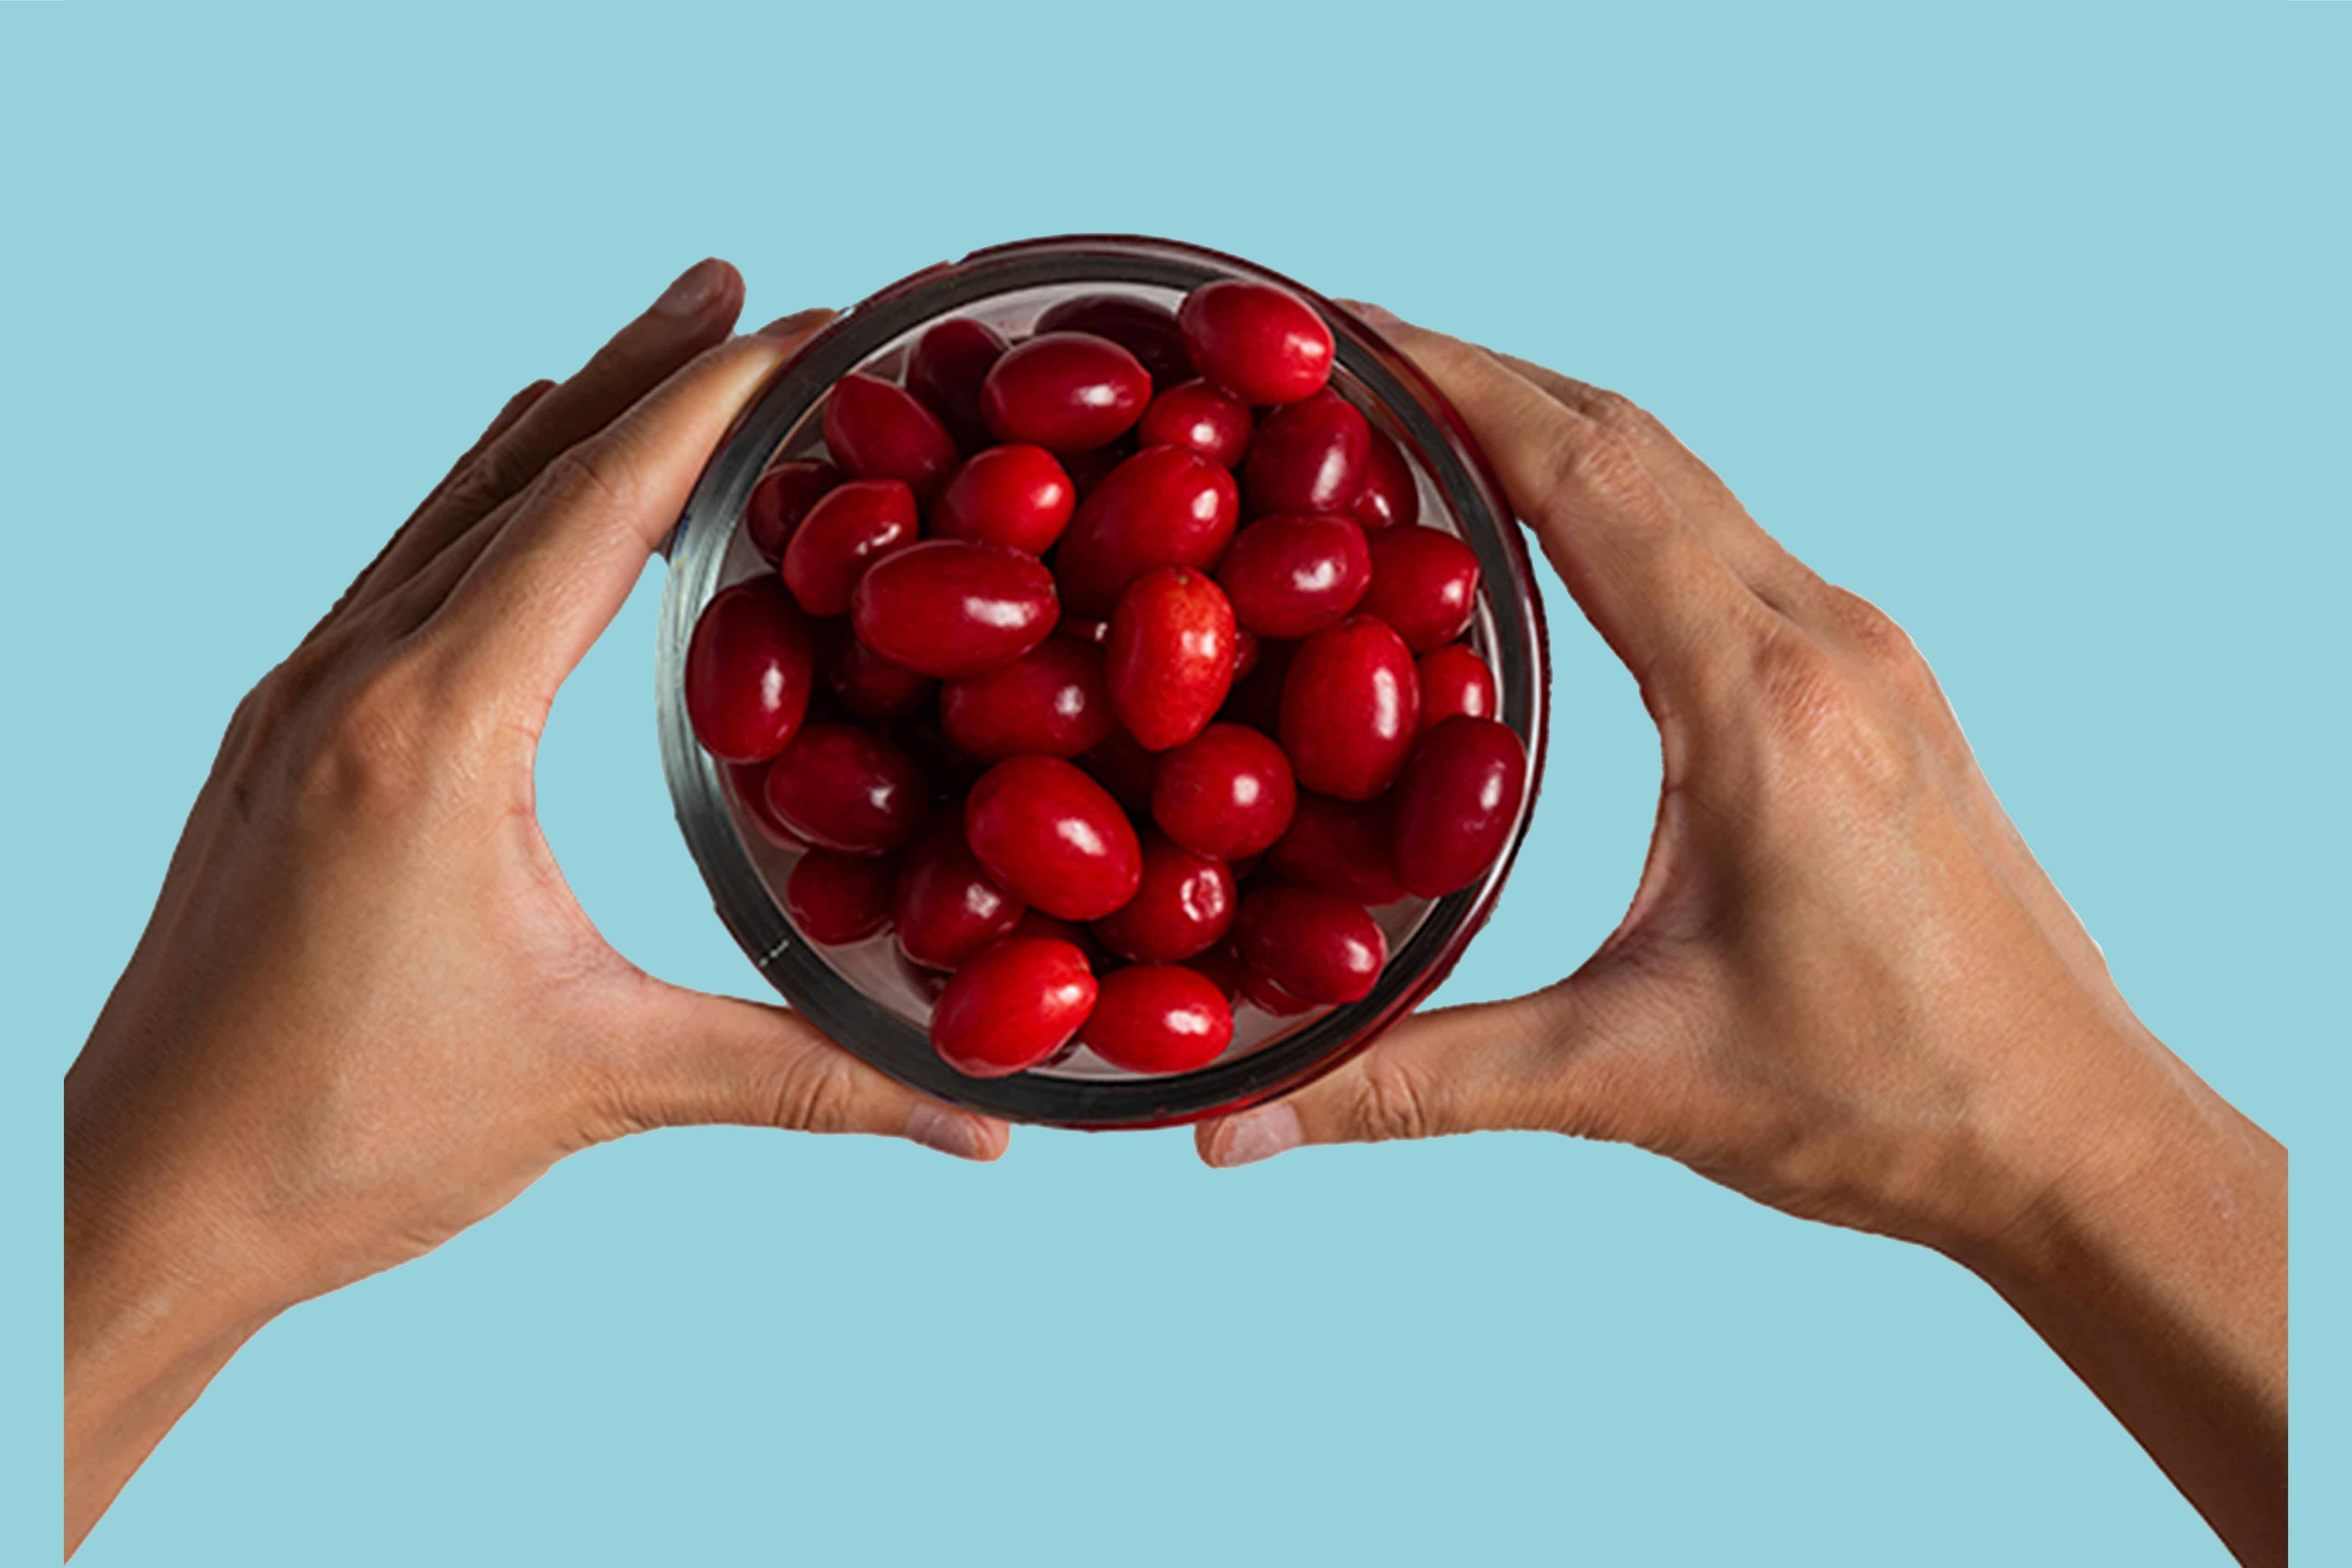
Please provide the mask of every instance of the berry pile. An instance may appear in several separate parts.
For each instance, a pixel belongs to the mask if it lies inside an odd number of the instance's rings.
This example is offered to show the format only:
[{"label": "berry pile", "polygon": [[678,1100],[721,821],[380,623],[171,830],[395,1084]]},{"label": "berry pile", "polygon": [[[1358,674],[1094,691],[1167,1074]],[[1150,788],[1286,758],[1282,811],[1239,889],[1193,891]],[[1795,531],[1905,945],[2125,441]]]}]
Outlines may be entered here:
[{"label": "berry pile", "polygon": [[1099,294],[1056,303],[1019,342],[969,317],[935,324],[911,348],[901,384],[856,373],[831,388],[822,416],[826,457],[779,461],[757,483],[742,526],[772,570],[725,588],[704,609],[688,652],[686,704],[699,742],[728,767],[743,812],[768,838],[802,853],[785,886],[786,912],[812,942],[845,945],[890,931],[907,961],[944,979],[930,1031],[941,1058],[973,1077],[1014,1074],[1082,1042],[1116,1068],[1157,1075],[1205,1067],[1229,1047],[1237,1003],[1284,1016],[1365,996],[1389,957],[1370,906],[1468,887],[1501,855],[1526,788],[1527,757],[1517,734],[1496,720],[1494,675],[1465,642],[1481,584],[1474,552],[1455,535],[1421,524],[1415,478],[1400,448],[1328,384],[1335,340],[1312,308],[1281,289],[1233,279],[1197,288],[1174,313],[1138,299]]}]

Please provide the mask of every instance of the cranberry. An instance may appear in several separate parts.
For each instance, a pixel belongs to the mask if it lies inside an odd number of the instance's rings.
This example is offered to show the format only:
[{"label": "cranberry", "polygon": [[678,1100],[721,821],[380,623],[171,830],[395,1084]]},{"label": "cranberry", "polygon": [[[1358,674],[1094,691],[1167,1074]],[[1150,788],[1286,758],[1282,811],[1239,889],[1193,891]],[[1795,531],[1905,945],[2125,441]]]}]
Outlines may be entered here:
[{"label": "cranberry", "polygon": [[1329,329],[1310,307],[1288,291],[1262,283],[1228,279],[1203,285],[1189,293],[1177,313],[1186,348],[1202,376],[1251,405],[1287,404],[1309,396],[1327,384],[1336,347]]},{"label": "cranberry", "polygon": [[1015,661],[986,672],[949,681],[940,691],[940,718],[948,737],[971,756],[991,763],[1023,752],[1074,757],[1105,740],[1116,725],[1100,649],[1067,637],[1055,636]]},{"label": "cranberry", "polygon": [[1005,339],[988,324],[971,318],[952,318],[930,327],[919,338],[908,360],[905,377],[907,388],[939,417],[960,445],[969,448],[985,445],[988,434],[980,412],[980,389],[988,371],[1008,348]]},{"label": "cranberry", "polygon": [[937,822],[907,853],[895,889],[894,912],[898,950],[915,964],[951,970],[988,945],[1013,932],[1025,911],[1023,903],[990,879],[964,841],[960,820]]},{"label": "cranberry", "polygon": [[1205,856],[1227,860],[1257,854],[1275,843],[1288,826],[1298,800],[1291,765],[1280,748],[1265,734],[1236,723],[1211,723],[1196,739],[1164,754],[1152,784],[1150,801],[1152,820],[1175,842]]},{"label": "cranberry", "polygon": [[813,647],[810,627],[782,583],[766,574],[720,590],[703,609],[690,638],[683,680],[689,721],[699,742],[712,755],[730,762],[756,762],[776,755],[792,741],[802,725],[811,694]]},{"label": "cranberry", "polygon": [[938,498],[931,510],[929,531],[933,537],[999,544],[1034,555],[1043,554],[1061,536],[1076,504],[1076,491],[1060,463],[1041,447],[1008,444],[982,450],[964,462]]},{"label": "cranberry", "polygon": [[918,530],[917,499],[908,485],[895,478],[848,481],[832,490],[809,511],[782,553],[782,575],[795,599],[813,616],[830,618],[847,612],[855,586],[875,560],[916,541]]},{"label": "cranberry", "polygon": [[1301,401],[1276,410],[1256,429],[1243,472],[1243,489],[1251,514],[1346,511],[1360,494],[1368,468],[1370,428],[1360,411],[1328,387]]},{"label": "cranberry", "polygon": [[1085,1043],[1111,1066],[1137,1073],[1174,1073],[1194,1070],[1216,1060],[1231,1042],[1234,1027],[1230,1005],[1214,983],[1191,969],[1173,963],[1142,963],[1120,969],[1099,981],[1098,995],[1080,1034]]},{"label": "cranberry", "polygon": [[1343,619],[1362,597],[1370,580],[1370,558],[1362,531],[1346,516],[1311,514],[1268,517],[1240,531],[1218,567],[1217,579],[1231,598],[1236,620],[1261,637],[1291,639],[1307,637]]},{"label": "cranberry", "polygon": [[1317,1004],[1293,994],[1269,977],[1243,962],[1241,990],[1243,999],[1264,1012],[1276,1016],[1290,1016],[1310,1011]]},{"label": "cranberry", "polygon": [[871,375],[853,373],[835,383],[828,396],[822,418],[823,436],[835,461],[859,478],[899,479],[926,499],[942,486],[959,459],[955,442],[941,421],[906,389]]},{"label": "cranberry", "polygon": [[1451,534],[1429,527],[1411,526],[1387,529],[1369,536],[1373,578],[1359,610],[1387,622],[1416,654],[1427,654],[1453,641],[1468,627],[1475,609],[1480,577],[1476,558],[1467,543]]},{"label": "cranberry", "polygon": [[1266,862],[1273,873],[1287,882],[1339,895],[1370,907],[1389,903],[1406,896],[1392,872],[1392,814],[1389,801],[1351,802],[1302,793],[1288,828],[1267,852]]},{"label": "cranberry", "polygon": [[1281,692],[1298,646],[1295,640],[1261,638],[1255,666],[1245,676],[1237,676],[1235,685],[1221,717],[1234,722],[1245,724],[1271,736],[1277,731]]},{"label": "cranberry", "polygon": [[1135,830],[1112,797],[1076,766],[1059,758],[1026,754],[997,763],[974,784],[965,806],[966,840],[992,879],[1030,903],[1067,921],[1089,921],[1112,912],[1134,896],[1141,876],[1141,850]]},{"label": "cranberry", "polygon": [[896,868],[887,858],[852,856],[814,848],[802,857],[788,877],[784,899],[785,910],[805,938],[822,945],[845,945],[878,934],[890,927]]},{"label": "cranberry", "polygon": [[1365,800],[1385,789],[1403,765],[1418,729],[1418,679],[1412,655],[1400,637],[1382,622],[1360,614],[1302,642],[1284,683],[1277,731],[1302,788],[1350,800]]},{"label": "cranberry", "polygon": [[1249,447],[1254,429],[1249,407],[1205,381],[1195,380],[1171,386],[1155,395],[1138,425],[1138,439],[1144,445],[1175,445],[1190,448],[1229,470],[1241,463]]},{"label": "cranberry", "polygon": [[1369,531],[1416,524],[1421,505],[1416,479],[1398,444],[1384,433],[1371,429],[1363,483],[1350,510],[1360,525]]},{"label": "cranberry", "polygon": [[1197,736],[1224,701],[1231,684],[1235,654],[1234,614],[1222,590],[1203,572],[1183,567],[1160,567],[1142,574],[1129,586],[1119,602],[1106,650],[1106,674],[1113,708],[1129,733],[1148,751],[1164,751]]},{"label": "cranberry", "polygon": [[1083,618],[1066,616],[1056,628],[1057,633],[1068,636],[1079,641],[1100,647],[1108,643],[1111,624],[1108,618]]},{"label": "cranberry", "polygon": [[905,751],[865,729],[845,724],[808,724],[770,769],[765,784],[766,805],[785,826],[813,846],[852,854],[877,854],[904,846],[920,826],[928,808],[928,785],[918,765]]},{"label": "cranberry", "polygon": [[744,516],[744,531],[763,559],[772,564],[780,563],[787,542],[809,510],[845,477],[831,463],[820,458],[800,458],[776,464],[759,479],[749,498]]},{"label": "cranberry", "polygon": [[1528,764],[1523,742],[1512,729],[1493,720],[1457,715],[1435,726],[1421,742],[1398,785],[1395,802],[1395,865],[1398,880],[1413,893],[1434,899],[1472,884],[1501,854],[1523,800]]},{"label": "cranberry", "polygon": [[1193,373],[1174,313],[1162,305],[1131,296],[1110,294],[1082,295],[1060,301],[1042,313],[1035,324],[1036,332],[1087,332],[1107,339],[1128,350],[1144,367],[1156,385],[1169,386],[1192,377]]},{"label": "cranberry", "polygon": [[1357,1001],[1371,990],[1387,958],[1385,936],[1363,907],[1335,894],[1285,885],[1254,890],[1244,899],[1235,926],[1235,945],[1249,964],[1293,996],[1318,1004]]},{"label": "cranberry", "polygon": [[1157,963],[1188,959],[1223,940],[1234,921],[1236,902],[1235,879],[1223,860],[1193,853],[1156,832],[1143,839],[1141,878],[1136,894],[1118,910],[1093,921],[1093,931],[1110,951],[1139,963]]},{"label": "cranberry", "polygon": [[1079,452],[1110,443],[1136,423],[1150,395],[1150,378],[1133,354],[1108,339],[1084,332],[1056,331],[1029,339],[1009,350],[990,370],[982,386],[981,409],[990,429],[1002,441],[1034,444],[1056,452]]},{"label": "cranberry", "polygon": [[1126,460],[1082,500],[1057,552],[1056,573],[1063,598],[1075,614],[1108,617],[1129,583],[1148,570],[1163,564],[1206,568],[1220,556],[1234,535],[1239,499],[1231,475],[1186,447],[1152,447]]},{"label": "cranberry", "polygon": [[1246,678],[1258,663],[1264,640],[1255,633],[1244,627],[1236,626],[1234,679],[1236,683]]},{"label": "cranberry", "polygon": [[1160,758],[1143,749],[1131,734],[1115,725],[1110,734],[1077,760],[1084,770],[1099,784],[1130,814],[1141,815],[1149,810]]},{"label": "cranberry", "polygon": [[934,1005],[930,1028],[934,1048],[950,1067],[971,1078],[996,1078],[1019,1072],[1049,1058],[1075,1035],[1096,1003],[1098,989],[1082,952],[1074,944],[1051,939],[1013,937],[999,942],[971,960],[949,982]]},{"label": "cranberry", "polygon": [[880,723],[908,718],[922,710],[937,689],[937,681],[893,664],[852,636],[842,636],[828,662],[827,683],[845,711],[868,722]]},{"label": "cranberry", "polygon": [[771,764],[765,762],[753,763],[723,763],[740,813],[750,818],[757,831],[767,841],[787,850],[803,850],[808,847],[804,841],[773,816],[765,800],[765,779]]},{"label": "cranberry", "polygon": [[1046,638],[1059,616],[1054,582],[1047,569],[1033,558],[1002,547],[953,541],[928,541],[887,555],[859,580],[851,603],[856,636],[883,656],[919,673],[947,679],[980,673],[1019,658]]},{"label": "cranberry", "polygon": [[1420,728],[1424,733],[1444,720],[1457,714],[1489,720],[1496,716],[1497,699],[1495,679],[1484,659],[1466,645],[1452,644],[1422,656],[1417,664],[1421,712]]}]

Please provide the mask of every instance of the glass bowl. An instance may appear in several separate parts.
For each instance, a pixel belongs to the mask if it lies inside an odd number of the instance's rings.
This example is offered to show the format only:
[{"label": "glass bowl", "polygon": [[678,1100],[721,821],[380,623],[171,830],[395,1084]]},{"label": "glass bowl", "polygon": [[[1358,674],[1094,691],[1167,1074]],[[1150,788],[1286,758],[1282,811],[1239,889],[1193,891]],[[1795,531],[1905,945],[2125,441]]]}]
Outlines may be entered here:
[{"label": "glass bowl", "polygon": [[[837,317],[774,376],[708,464],[667,549],[671,565],[658,626],[656,699],[660,747],[677,817],[722,921],[767,981],[817,1027],[869,1064],[935,1097],[1010,1120],[1096,1129],[1167,1125],[1234,1110],[1297,1088],[1361,1049],[1440,984],[1493,908],[1537,800],[1545,752],[1549,666],[1540,600],[1513,516],[1474,440],[1439,392],[1368,323],[1297,283],[1243,260],[1178,242],[1140,237],[1079,237],[1032,240],[984,249],[894,283]],[[1078,294],[1118,294],[1173,308],[1192,287],[1225,277],[1269,282],[1299,295],[1329,323],[1338,347],[1331,384],[1398,443],[1416,474],[1423,523],[1455,533],[1473,548],[1482,572],[1481,597],[1467,639],[1496,673],[1499,719],[1518,732],[1529,754],[1529,782],[1504,852],[1474,885],[1435,900],[1409,898],[1373,910],[1389,940],[1391,959],[1371,992],[1359,1001],[1280,1018],[1237,1002],[1234,1044],[1216,1063],[1191,1072],[1151,1077],[1118,1070],[1083,1048],[1013,1077],[981,1080],[956,1072],[930,1048],[926,1025],[940,979],[907,963],[887,934],[845,947],[817,946],[795,931],[780,896],[796,856],[771,842],[730,792],[727,771],[696,743],[682,695],[686,649],[698,614],[719,588],[768,568],[739,527],[754,482],[772,462],[822,451],[821,412],[828,387],[853,370],[896,376],[916,337],[943,318],[973,315],[1016,339],[1053,303]]]}]

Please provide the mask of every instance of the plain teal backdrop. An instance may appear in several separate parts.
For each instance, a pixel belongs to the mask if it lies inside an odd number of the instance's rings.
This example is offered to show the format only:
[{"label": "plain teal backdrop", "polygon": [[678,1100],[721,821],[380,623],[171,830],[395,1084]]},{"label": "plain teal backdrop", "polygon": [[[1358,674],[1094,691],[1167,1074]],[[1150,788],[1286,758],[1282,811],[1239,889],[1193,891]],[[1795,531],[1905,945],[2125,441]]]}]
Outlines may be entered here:
[{"label": "plain teal backdrop", "polygon": [[[754,319],[854,298],[929,261],[1036,233],[1129,229],[1198,240],[1628,391],[1663,413],[1801,556],[1890,608],[1934,660],[1993,782],[2155,1029],[2296,1153],[2302,1544],[2316,1552],[2344,1479],[2345,657],[2352,4],[1798,5],[882,6],[61,4],[0,5],[0,512],[6,540],[6,1245],[0,1512],[31,1563],[56,1550],[57,1083],[129,952],[224,721],[510,391],[572,366],[689,261],[715,252],[746,271]],[[583,1155],[431,1258],[290,1313],[243,1352],[97,1530],[85,1563],[1634,1562],[2218,1563],[2224,1554],[2127,1437],[1987,1289],[1926,1252],[1783,1219],[1642,1153],[1528,1136],[1319,1152],[1212,1174],[1183,1135],[1022,1134],[1001,1167],[973,1170],[908,1147],[715,1130],[658,1134]],[[653,572],[560,701],[540,769],[548,831],[585,906],[624,952],[676,981],[752,989],[672,826],[653,744]],[[1443,994],[1462,1001],[1531,988],[1571,967],[1622,912],[1651,823],[1657,755],[1629,679],[1555,594],[1557,742],[1536,828],[1497,917]]]}]

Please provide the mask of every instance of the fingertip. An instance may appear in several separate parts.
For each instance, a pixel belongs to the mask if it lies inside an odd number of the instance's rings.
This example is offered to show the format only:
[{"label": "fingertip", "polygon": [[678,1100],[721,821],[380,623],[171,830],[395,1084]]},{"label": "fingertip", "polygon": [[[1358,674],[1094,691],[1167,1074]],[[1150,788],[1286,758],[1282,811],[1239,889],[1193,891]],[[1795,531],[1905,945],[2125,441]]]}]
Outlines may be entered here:
[{"label": "fingertip", "polygon": [[1232,1168],[1262,1161],[1297,1147],[1304,1142],[1303,1127],[1296,1109],[1287,1102],[1276,1102],[1205,1125],[1196,1133],[1196,1144],[1203,1161],[1213,1168]]},{"label": "fingertip", "polygon": [[903,1131],[906,1137],[922,1146],[974,1163],[994,1163],[1009,1148],[1010,1126],[999,1120],[957,1110],[927,1100],[918,1101],[908,1114]]}]

